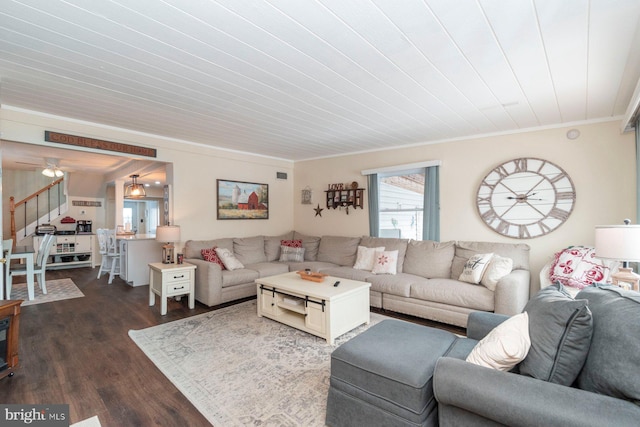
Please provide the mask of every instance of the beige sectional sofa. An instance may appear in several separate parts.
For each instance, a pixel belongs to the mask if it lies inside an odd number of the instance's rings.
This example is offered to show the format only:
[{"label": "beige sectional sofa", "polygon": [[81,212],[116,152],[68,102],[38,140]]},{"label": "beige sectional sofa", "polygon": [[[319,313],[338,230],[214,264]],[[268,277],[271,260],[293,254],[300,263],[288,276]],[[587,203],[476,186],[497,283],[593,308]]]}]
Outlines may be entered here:
[{"label": "beige sectional sofa", "polygon": [[[530,273],[529,268],[529,246],[524,244],[452,241],[446,242],[420,241],[390,238],[329,236],[315,237],[293,232],[278,236],[257,236],[242,238],[226,238],[211,240],[187,241],[184,249],[185,261],[197,265],[195,298],[209,307],[257,294],[254,279],[307,268],[341,278],[371,282],[370,299],[371,306],[459,326],[466,327],[468,314],[473,311],[493,312],[510,315],[521,312],[529,298]],[[495,290],[458,280],[466,262],[471,256],[484,253],[493,253],[513,260],[513,270],[498,281]],[[399,250],[395,274],[374,274],[369,271],[354,269],[358,247],[383,247],[388,251]],[[218,265],[203,259],[201,251],[215,246],[230,249],[245,268],[230,271],[223,269]],[[305,249],[303,262],[279,262],[281,240],[301,240]]]}]

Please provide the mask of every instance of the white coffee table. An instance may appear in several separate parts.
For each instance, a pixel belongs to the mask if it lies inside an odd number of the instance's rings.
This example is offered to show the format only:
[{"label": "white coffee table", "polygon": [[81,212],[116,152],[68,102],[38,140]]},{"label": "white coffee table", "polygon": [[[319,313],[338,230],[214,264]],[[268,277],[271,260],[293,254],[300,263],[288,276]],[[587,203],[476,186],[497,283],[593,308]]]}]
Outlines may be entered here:
[{"label": "white coffee table", "polygon": [[[362,324],[368,324],[370,320],[369,289],[369,283],[327,276],[324,281],[320,283],[304,280],[295,272],[257,279],[257,313],[259,317],[266,317],[280,322],[309,333],[326,339],[329,344],[334,344],[335,338],[349,331]],[[336,281],[340,282],[338,286],[333,286]]]}]

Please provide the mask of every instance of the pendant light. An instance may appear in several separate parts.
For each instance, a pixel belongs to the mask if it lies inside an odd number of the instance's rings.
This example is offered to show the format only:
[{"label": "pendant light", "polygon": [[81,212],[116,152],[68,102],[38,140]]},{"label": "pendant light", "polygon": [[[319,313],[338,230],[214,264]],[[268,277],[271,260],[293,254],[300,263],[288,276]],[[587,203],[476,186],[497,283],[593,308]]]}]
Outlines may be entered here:
[{"label": "pendant light", "polygon": [[124,198],[141,198],[146,196],[146,192],[143,185],[138,183],[136,179],[140,176],[136,174],[130,176],[132,179],[132,183],[128,185],[125,189]]}]

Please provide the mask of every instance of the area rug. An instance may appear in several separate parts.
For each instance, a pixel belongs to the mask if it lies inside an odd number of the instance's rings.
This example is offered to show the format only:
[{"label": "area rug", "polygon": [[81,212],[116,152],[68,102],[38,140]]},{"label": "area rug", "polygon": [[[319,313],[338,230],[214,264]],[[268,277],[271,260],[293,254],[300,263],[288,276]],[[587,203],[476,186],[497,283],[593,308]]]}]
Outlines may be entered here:
[{"label": "area rug", "polygon": [[28,300],[27,283],[12,283],[11,299],[23,299],[24,301],[21,306],[25,306],[81,297],[85,296],[70,278],[64,278],[66,279],[46,280],[47,295],[43,294],[37,282],[34,285],[34,300]]},{"label": "area rug", "polygon": [[326,403],[329,381],[331,352],[338,346],[383,319],[383,315],[371,313],[371,325],[363,325],[336,339],[333,346],[322,339],[269,319],[257,317],[255,300],[142,330],[128,332],[131,338],[153,362],[214,426],[324,426]]}]

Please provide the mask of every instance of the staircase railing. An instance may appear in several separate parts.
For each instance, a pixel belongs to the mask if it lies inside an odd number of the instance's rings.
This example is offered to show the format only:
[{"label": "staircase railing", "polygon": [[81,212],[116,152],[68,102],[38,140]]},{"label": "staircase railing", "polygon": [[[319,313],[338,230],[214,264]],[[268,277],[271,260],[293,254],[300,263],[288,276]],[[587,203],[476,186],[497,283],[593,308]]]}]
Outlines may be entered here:
[{"label": "staircase railing", "polygon": [[[50,222],[52,213],[57,207],[59,216],[61,214],[62,198],[61,194],[64,178],[63,176],[25,198],[15,203],[15,196],[10,196],[10,230],[13,241],[17,243],[16,216],[16,211],[22,207],[23,217],[22,223],[24,226],[24,237],[27,237],[27,229],[30,222],[34,229],[40,224],[40,220]],[[46,210],[45,214],[41,216],[41,211],[40,207],[41,203],[40,198],[46,192]],[[51,193],[54,188],[57,190],[57,204],[52,207]],[[35,204],[35,208],[28,209],[30,202]]]}]

